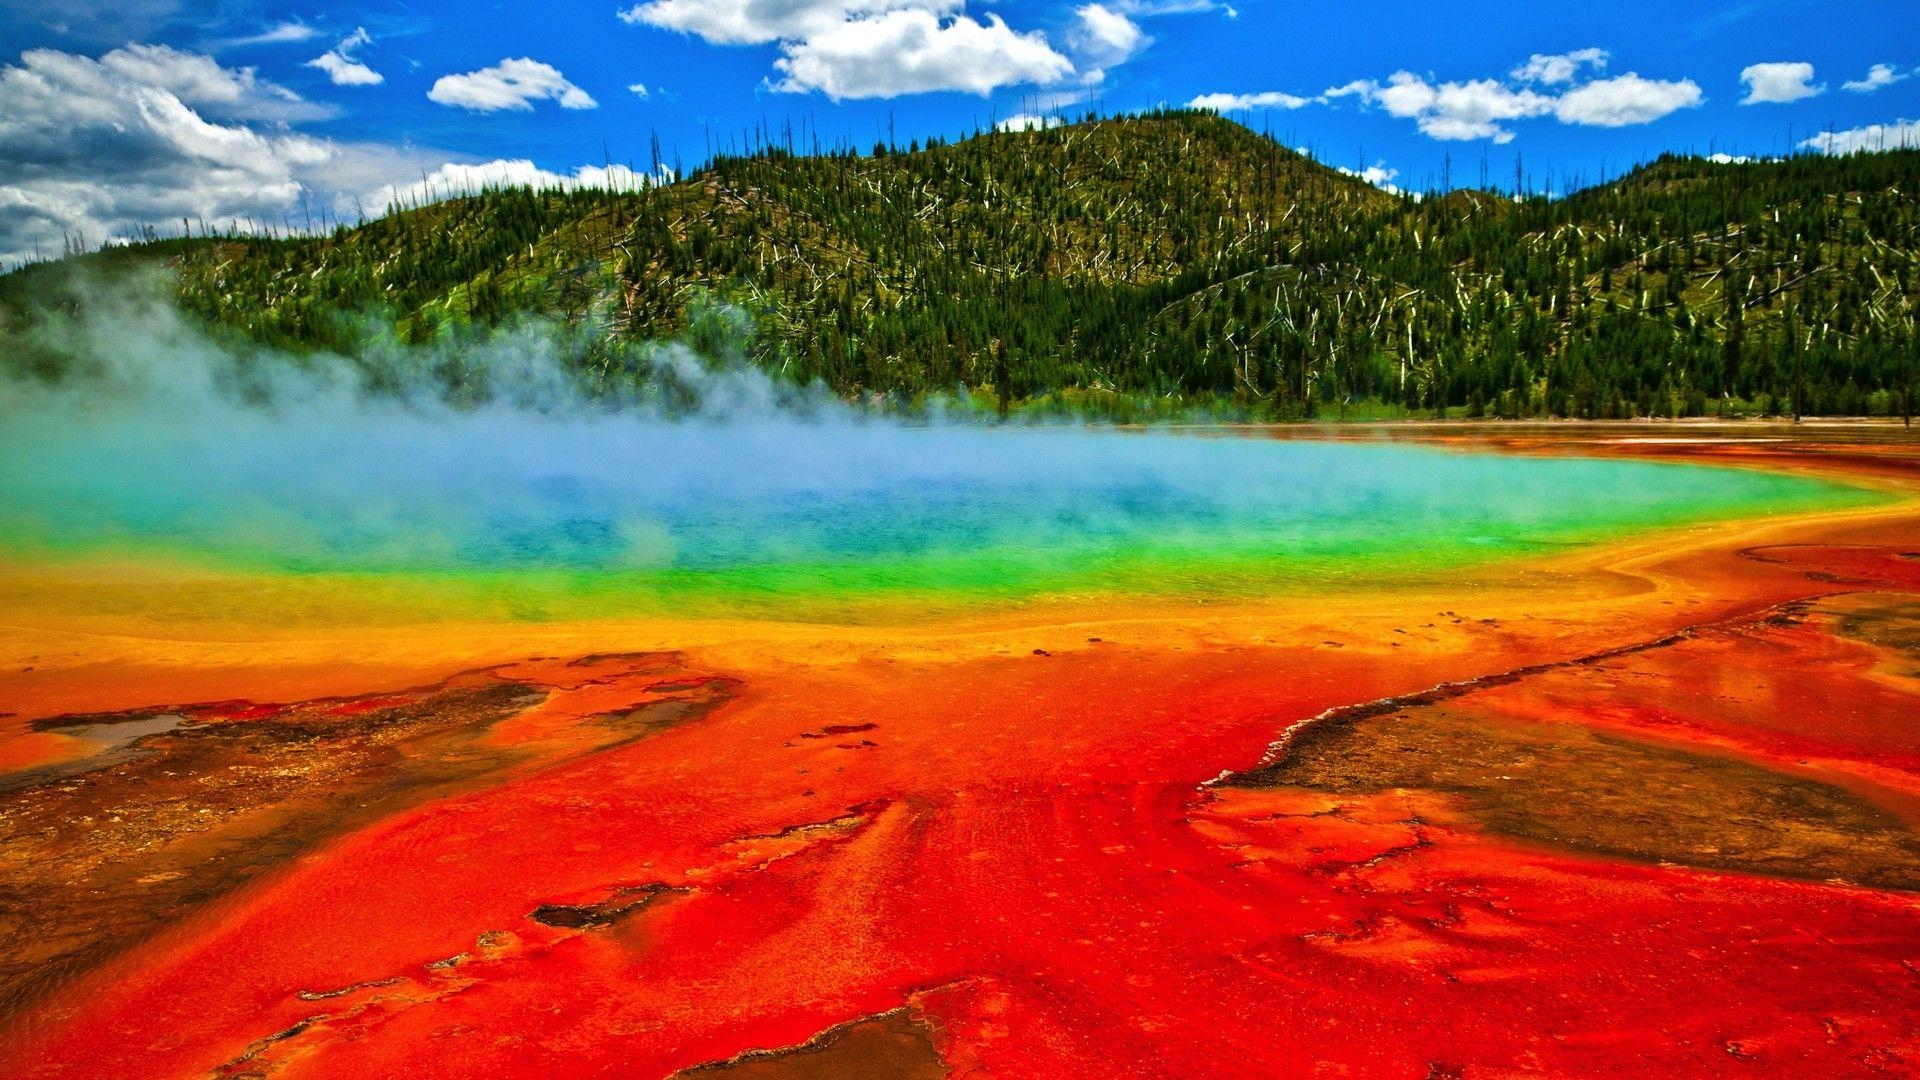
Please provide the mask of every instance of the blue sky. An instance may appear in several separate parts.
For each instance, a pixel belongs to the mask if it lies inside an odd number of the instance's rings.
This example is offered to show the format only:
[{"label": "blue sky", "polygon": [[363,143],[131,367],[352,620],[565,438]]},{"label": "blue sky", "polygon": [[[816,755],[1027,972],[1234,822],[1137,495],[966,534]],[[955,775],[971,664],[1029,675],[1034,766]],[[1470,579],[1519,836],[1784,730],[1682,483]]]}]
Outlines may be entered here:
[{"label": "blue sky", "polygon": [[1597,179],[1667,150],[1770,156],[1832,131],[1839,149],[1920,138],[1920,23],[1911,0],[1841,3],[1806,0],[1583,4],[1441,0],[1363,5],[1240,0],[565,0],[535,5],[376,1],[352,5],[165,0],[0,0],[0,259],[18,260],[76,230],[91,242],[184,217],[279,227],[373,211],[396,191],[501,179],[631,183],[622,170],[578,169],[613,162],[649,170],[651,137],[684,166],[759,124],[867,147],[892,128],[901,143],[932,134],[955,137],[1008,118],[1205,103],[1382,183],[1421,189],[1441,183],[1512,185],[1518,161],[1535,188]]}]

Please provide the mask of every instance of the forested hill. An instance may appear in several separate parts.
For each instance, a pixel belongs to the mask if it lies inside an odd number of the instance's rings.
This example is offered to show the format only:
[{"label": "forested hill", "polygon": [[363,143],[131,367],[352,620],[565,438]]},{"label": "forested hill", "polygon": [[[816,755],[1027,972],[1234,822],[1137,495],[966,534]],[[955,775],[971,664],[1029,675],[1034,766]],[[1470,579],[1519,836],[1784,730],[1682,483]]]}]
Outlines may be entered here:
[{"label": "forested hill", "polygon": [[[1216,115],[1172,112],[887,150],[799,155],[780,148],[720,159],[676,184],[632,193],[497,191],[407,210],[321,238],[192,240],[103,253],[94,259],[167,261],[186,309],[264,343],[353,351],[378,314],[410,341],[455,339],[536,311],[612,343],[674,337],[717,299],[751,315],[754,363],[849,394],[912,397],[964,388],[988,401],[1065,403],[1122,413],[1209,405],[1250,417],[1373,415],[1394,409],[1466,411],[1469,415],[1610,417],[1731,413],[1898,414],[1917,375],[1916,303],[1920,303],[1920,150],[1739,164],[1666,157],[1610,183],[1555,200],[1466,191],[1422,200],[1390,195]],[[0,280],[0,296],[27,296],[58,269],[38,266]],[[586,350],[581,364],[607,363],[612,351]]]}]

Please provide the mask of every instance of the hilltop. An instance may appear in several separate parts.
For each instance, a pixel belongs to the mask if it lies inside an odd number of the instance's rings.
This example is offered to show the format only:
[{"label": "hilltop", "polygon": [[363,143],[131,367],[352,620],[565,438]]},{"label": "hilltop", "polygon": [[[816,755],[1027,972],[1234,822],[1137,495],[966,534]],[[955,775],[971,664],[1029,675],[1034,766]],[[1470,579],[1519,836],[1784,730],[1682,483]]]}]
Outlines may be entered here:
[{"label": "hilltop", "polygon": [[[1740,164],[1668,156],[1608,183],[1556,199],[1467,191],[1425,200],[1389,194],[1214,114],[1174,112],[889,149],[798,155],[782,147],[717,159],[679,182],[637,192],[501,190],[403,210],[323,237],[182,239],[107,251],[80,261],[115,268],[164,263],[186,311],[260,343],[352,353],[373,325],[413,342],[458,340],[535,312],[610,342],[702,335],[702,306],[722,301],[751,320],[750,359],[791,379],[823,381],[841,394],[915,396],[966,387],[1009,404],[1041,398],[1124,413],[1204,403],[1259,417],[1366,414],[1382,407],[1507,416],[1696,415],[1719,412],[1900,413],[1915,376],[1916,257],[1920,255],[1920,151]],[[37,266],[0,279],[0,300],[19,312],[28,296],[57,289],[58,267]],[[589,349],[581,364],[611,362]]]}]

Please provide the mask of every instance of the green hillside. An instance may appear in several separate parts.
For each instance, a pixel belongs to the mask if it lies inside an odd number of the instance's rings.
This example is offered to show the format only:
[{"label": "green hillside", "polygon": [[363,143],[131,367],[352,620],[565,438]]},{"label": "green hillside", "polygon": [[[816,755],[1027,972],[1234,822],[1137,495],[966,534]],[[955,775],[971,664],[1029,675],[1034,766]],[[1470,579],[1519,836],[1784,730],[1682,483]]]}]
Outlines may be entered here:
[{"label": "green hillside", "polygon": [[[1609,417],[1735,413],[1898,414],[1917,375],[1915,302],[1920,300],[1920,151],[1740,164],[1666,157],[1616,181],[1557,200],[1467,192],[1422,201],[1389,195],[1215,115],[1171,112],[867,153],[796,154],[779,148],[718,160],[675,184],[635,193],[498,191],[407,210],[321,238],[170,241],[88,257],[115,268],[160,260],[173,268],[181,305],[201,318],[267,344],[355,352],[369,333],[396,333],[407,341],[457,341],[532,311],[561,321],[609,347],[580,352],[581,365],[614,364],[619,343],[685,335],[690,314],[724,300],[752,320],[751,360],[798,381],[821,380],[842,394],[914,397],[965,388],[991,402],[1088,405],[1119,415],[1209,406],[1251,417],[1348,416],[1447,409],[1472,415]],[[35,267],[0,280],[0,302],[55,289],[59,268]]]}]

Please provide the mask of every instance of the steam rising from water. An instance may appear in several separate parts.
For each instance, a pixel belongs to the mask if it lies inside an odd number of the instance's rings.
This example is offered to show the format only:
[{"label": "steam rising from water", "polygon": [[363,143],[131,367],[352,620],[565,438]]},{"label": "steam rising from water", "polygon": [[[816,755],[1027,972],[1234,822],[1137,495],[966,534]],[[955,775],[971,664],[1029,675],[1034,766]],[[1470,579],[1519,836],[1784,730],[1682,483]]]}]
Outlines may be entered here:
[{"label": "steam rising from water", "polygon": [[880,596],[959,604],[1063,592],[1248,593],[1310,580],[1406,574],[1662,522],[1832,500],[1832,490],[1807,481],[1726,471],[1626,463],[1459,455],[1402,447],[898,422],[861,415],[820,390],[787,386],[738,361],[709,362],[680,347],[653,349],[607,379],[583,381],[567,363],[568,338],[537,327],[508,332],[460,350],[380,348],[355,358],[299,357],[219,346],[157,304],[60,325],[70,376],[55,383],[16,378],[0,389],[0,545],[23,557],[154,552],[247,571],[467,579],[488,590],[538,589],[537,616],[592,610],[778,612]]}]

